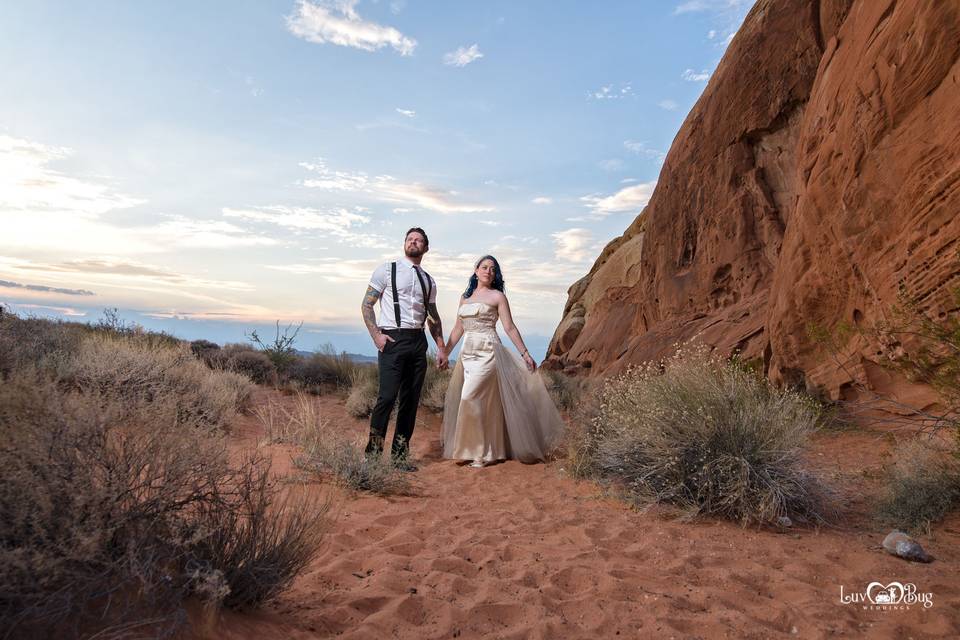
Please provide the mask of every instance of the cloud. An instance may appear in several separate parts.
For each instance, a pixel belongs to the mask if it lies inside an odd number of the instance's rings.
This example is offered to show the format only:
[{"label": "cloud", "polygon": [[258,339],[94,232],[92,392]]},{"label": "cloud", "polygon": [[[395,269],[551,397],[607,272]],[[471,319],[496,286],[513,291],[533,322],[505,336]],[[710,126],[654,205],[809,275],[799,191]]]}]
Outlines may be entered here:
[{"label": "cloud", "polygon": [[608,159],[598,162],[599,167],[605,171],[612,172],[621,170],[625,166],[622,160],[616,158]]},{"label": "cloud", "polygon": [[26,289],[26,290],[59,294],[81,296],[92,296],[96,295],[92,291],[81,289],[72,289],[52,287],[40,285],[24,284],[10,281],[0,280],[0,287]]},{"label": "cloud", "polygon": [[664,99],[657,103],[659,107],[665,110],[672,111],[676,110],[678,108],[678,104],[674,101],[670,99]]},{"label": "cloud", "polygon": [[[247,283],[235,281],[216,280],[179,273],[165,268],[121,259],[98,258],[67,261],[56,263],[44,263],[21,260],[5,265],[12,270],[46,274],[50,276],[67,273],[105,285],[127,282],[123,286],[134,284],[174,284],[182,288],[209,288],[221,290],[252,291],[253,287]],[[58,289],[49,288],[51,292],[64,292]]]},{"label": "cloud", "polygon": [[632,153],[643,156],[656,161],[661,162],[665,159],[665,153],[660,150],[648,147],[646,143],[641,141],[626,140],[623,144],[626,149]]},{"label": "cloud", "polygon": [[543,196],[539,196],[532,199],[531,202],[538,205],[548,205],[553,203],[553,199],[549,197]]},{"label": "cloud", "polygon": [[262,222],[285,228],[295,232],[321,232],[325,235],[337,238],[341,243],[360,248],[389,248],[393,246],[383,236],[358,232],[357,229],[370,223],[370,217],[357,212],[358,207],[353,211],[343,208],[326,210],[278,205],[241,209],[225,208],[221,211],[225,217],[239,218],[258,222]]},{"label": "cloud", "polygon": [[84,311],[69,307],[53,306],[22,303],[14,303],[11,305],[20,308],[34,310],[46,310],[53,311],[62,315],[70,317],[84,317],[88,314]]},{"label": "cloud", "polygon": [[298,0],[294,13],[286,18],[288,32],[310,42],[320,44],[329,43],[342,46],[352,47],[371,52],[389,46],[404,56],[411,55],[418,44],[415,40],[404,35],[395,28],[382,25],[362,19],[355,10],[358,0],[322,0],[316,3],[308,0]]},{"label": "cloud", "polygon": [[713,29],[710,29],[707,35],[707,38],[711,40],[715,38],[717,34],[717,31]]},{"label": "cloud", "polygon": [[403,109],[401,108],[395,108],[396,112],[406,117],[411,118],[415,117],[416,113],[414,110]]},{"label": "cloud", "polygon": [[49,164],[73,155],[73,149],[51,146],[0,134],[0,211],[42,211],[61,212],[94,217],[112,210],[132,207],[142,204],[147,201],[116,192],[103,178],[95,179],[73,177],[52,169]]},{"label": "cloud", "polygon": [[477,44],[473,44],[469,48],[461,46],[452,52],[446,53],[443,57],[443,63],[450,66],[463,67],[485,56],[480,52]]},{"label": "cloud", "polygon": [[648,202],[655,188],[656,182],[648,182],[625,187],[610,196],[601,196],[594,194],[581,197],[581,201],[585,202],[595,218],[602,218],[614,213],[627,212],[634,212],[638,214]]},{"label": "cloud", "polygon": [[724,12],[735,11],[752,4],[753,0],[688,0],[676,6],[673,13],[676,15],[708,11],[715,12]]},{"label": "cloud", "polygon": [[577,263],[585,262],[591,258],[589,249],[593,241],[593,234],[586,228],[572,228],[551,234],[555,247],[555,257],[560,260],[565,260]]},{"label": "cloud", "polygon": [[609,100],[622,99],[632,95],[632,87],[630,83],[621,83],[618,89],[611,84],[602,86],[600,89],[587,93],[588,99],[603,100]]},{"label": "cloud", "polygon": [[707,70],[701,70],[700,72],[696,72],[692,69],[688,68],[681,74],[681,78],[686,81],[693,82],[700,82],[708,80],[710,76],[710,72]]},{"label": "cloud", "polygon": [[333,282],[369,282],[370,276],[381,261],[376,259],[370,260],[364,260],[333,258],[320,258],[308,264],[300,263],[263,265],[268,269],[298,275],[317,275]]},{"label": "cloud", "polygon": [[364,172],[334,171],[328,168],[322,158],[312,163],[301,163],[300,166],[312,172],[318,177],[303,180],[301,184],[306,187],[332,191],[362,193],[378,200],[405,205],[414,205],[420,208],[446,214],[457,213],[486,212],[495,211],[494,207],[487,204],[463,202],[458,199],[458,192],[419,183],[404,183],[389,175],[371,176]]}]

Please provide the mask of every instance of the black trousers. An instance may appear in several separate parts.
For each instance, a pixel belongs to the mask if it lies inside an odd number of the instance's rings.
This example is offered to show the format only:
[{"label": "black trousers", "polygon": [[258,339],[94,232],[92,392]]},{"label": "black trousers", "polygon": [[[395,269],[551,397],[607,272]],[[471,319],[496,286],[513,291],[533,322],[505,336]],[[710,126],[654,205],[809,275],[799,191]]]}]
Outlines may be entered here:
[{"label": "black trousers", "polygon": [[382,452],[393,406],[399,399],[396,426],[391,448],[393,458],[401,459],[407,457],[427,366],[426,354],[427,342],[424,330],[382,330],[396,342],[388,342],[378,355],[379,385],[378,399],[371,415],[370,437],[365,452],[378,455]]}]

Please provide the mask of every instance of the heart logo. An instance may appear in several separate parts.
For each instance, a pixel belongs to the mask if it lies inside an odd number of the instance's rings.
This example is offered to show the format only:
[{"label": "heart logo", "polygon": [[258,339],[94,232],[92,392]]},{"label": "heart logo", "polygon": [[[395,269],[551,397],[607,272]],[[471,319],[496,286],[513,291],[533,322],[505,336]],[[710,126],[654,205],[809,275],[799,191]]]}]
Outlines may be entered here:
[{"label": "heart logo", "polygon": [[878,582],[872,582],[867,586],[866,595],[869,601],[874,604],[898,604],[903,598],[905,591],[903,584],[899,582],[892,582],[886,585]]}]

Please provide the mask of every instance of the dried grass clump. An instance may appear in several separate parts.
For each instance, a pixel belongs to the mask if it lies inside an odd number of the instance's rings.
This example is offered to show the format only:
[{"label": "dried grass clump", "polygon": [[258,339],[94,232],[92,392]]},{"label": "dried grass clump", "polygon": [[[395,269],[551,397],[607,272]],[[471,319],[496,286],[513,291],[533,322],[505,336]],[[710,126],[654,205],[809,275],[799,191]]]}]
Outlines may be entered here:
[{"label": "dried grass clump", "polygon": [[212,354],[209,365],[216,368],[238,373],[247,377],[256,384],[271,386],[277,384],[278,378],[277,368],[271,360],[268,355],[247,345],[239,344],[227,344],[218,351]]},{"label": "dried grass clump", "polygon": [[547,389],[556,407],[562,411],[572,411],[578,407],[585,390],[590,384],[586,379],[574,377],[559,371],[544,369],[540,368],[540,371]]},{"label": "dried grass clump", "polygon": [[377,401],[379,388],[378,369],[373,366],[358,368],[351,377],[351,384],[346,403],[346,409],[350,415],[359,418],[369,417]]},{"label": "dried grass clump", "polygon": [[940,520],[948,513],[960,506],[960,462],[955,451],[936,441],[914,440],[897,451],[895,464],[886,477],[885,494],[878,506],[878,513],[881,519],[898,528],[914,531],[929,531],[931,524]]},{"label": "dried grass clump", "polygon": [[451,369],[443,370],[437,370],[435,356],[431,353],[427,358],[427,367],[420,399],[421,406],[435,412],[443,412],[445,400],[447,390],[452,374]]},{"label": "dried grass clump", "polygon": [[330,344],[322,347],[312,354],[306,357],[298,356],[291,364],[288,370],[289,379],[315,391],[327,385],[331,385],[341,389],[349,388],[356,370],[363,365],[358,365],[344,352],[337,353]]},{"label": "dried grass clump", "polygon": [[367,456],[359,443],[353,442],[332,428],[322,417],[317,402],[306,394],[298,393],[289,409],[275,403],[273,410],[262,413],[261,419],[274,434],[283,434],[286,441],[298,444],[303,452],[293,461],[298,468],[321,475],[333,477],[339,485],[353,490],[364,491],[383,495],[394,494],[408,494],[411,489],[411,484],[406,474],[395,467],[388,457],[380,456]]},{"label": "dried grass clump", "polygon": [[817,428],[820,411],[816,402],[795,392],[778,390],[741,366],[711,356],[705,348],[688,348],[662,363],[632,370],[607,382],[601,392],[598,412],[579,449],[582,473],[614,482],[639,504],[666,503],[680,507],[692,515],[713,515],[745,523],[773,523],[783,515],[802,522],[823,522],[830,511],[829,492],[806,464],[803,456],[810,436]]},{"label": "dried grass clump", "polygon": [[226,428],[239,411],[249,407],[253,387],[249,380],[238,374],[226,371],[212,371],[195,359],[186,344],[172,347],[102,336],[93,336],[83,341],[72,358],[62,364],[56,372],[59,379],[76,389],[111,396],[129,406],[145,403],[165,402],[177,408],[173,418],[177,424],[198,424],[211,427]]}]

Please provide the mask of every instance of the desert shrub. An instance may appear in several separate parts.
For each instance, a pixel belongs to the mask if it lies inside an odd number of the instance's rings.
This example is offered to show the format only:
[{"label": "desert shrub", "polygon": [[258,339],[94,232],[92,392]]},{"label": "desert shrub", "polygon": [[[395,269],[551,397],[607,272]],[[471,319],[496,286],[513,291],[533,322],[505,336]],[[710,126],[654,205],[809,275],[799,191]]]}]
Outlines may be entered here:
[{"label": "desert shrub", "polygon": [[427,367],[423,386],[420,399],[420,405],[425,408],[435,412],[442,412],[444,407],[446,393],[451,377],[451,370],[437,370],[435,356],[431,353],[427,358]]},{"label": "desert shrub", "polygon": [[590,384],[583,379],[579,379],[559,371],[540,369],[546,387],[557,408],[562,411],[571,411],[577,407],[582,395],[582,389]]},{"label": "desert shrub", "polygon": [[367,455],[360,443],[350,441],[344,438],[327,434],[324,438],[314,437],[305,442],[303,446],[303,454],[295,459],[295,464],[303,470],[333,477],[339,485],[354,490],[365,491],[381,495],[398,494],[404,495],[411,493],[411,484],[408,475],[395,467],[388,456]]},{"label": "desert shrub", "polygon": [[346,403],[346,408],[349,414],[358,418],[369,417],[377,401],[379,388],[378,373],[377,367],[370,367],[357,368],[351,377],[351,384]]},{"label": "desert shrub", "polygon": [[235,416],[237,411],[247,408],[252,391],[249,381],[232,372],[210,370],[194,358],[186,346],[168,347],[109,337],[93,336],[82,341],[73,358],[63,364],[56,373],[59,379],[77,389],[114,396],[132,406],[138,403],[166,403],[177,408],[175,419],[177,424],[197,423],[212,427],[226,428]]},{"label": "desert shrub", "polygon": [[191,341],[190,347],[191,352],[199,359],[209,366],[213,366],[221,347],[216,343],[202,339]]},{"label": "desert shrub", "polygon": [[289,378],[307,387],[318,388],[324,385],[335,385],[340,388],[346,388],[350,386],[353,373],[358,366],[344,352],[338,353],[328,344],[309,356],[296,358],[290,365],[288,369]]},{"label": "desert shrub", "polygon": [[228,608],[252,608],[282,593],[315,556],[327,528],[330,503],[326,498],[310,498],[303,494],[281,494],[276,481],[271,479],[269,466],[263,458],[253,455],[242,465],[225,492],[199,505],[192,515],[191,528],[199,534],[189,546],[187,556],[191,589],[216,600]]},{"label": "desert shrub", "polygon": [[288,402],[280,402],[272,398],[266,403],[255,409],[254,413],[263,426],[267,441],[272,443],[301,444],[312,434],[325,428],[319,406],[315,399],[301,391],[296,391],[292,399]]},{"label": "desert shrub", "polygon": [[770,523],[785,515],[799,521],[823,521],[829,509],[828,491],[806,465],[803,456],[809,437],[816,427],[819,413],[817,403],[795,392],[778,390],[745,369],[710,355],[704,348],[682,350],[665,362],[636,369],[606,382],[600,394],[600,406],[583,447],[584,471],[615,483],[639,504],[669,503],[696,515],[714,515],[746,523]]},{"label": "desert shrub", "polygon": [[0,375],[4,375],[26,366],[55,367],[75,352],[84,336],[84,329],[78,324],[32,318],[20,318],[13,314],[5,312],[0,316]]},{"label": "desert shrub", "polygon": [[238,373],[247,377],[255,383],[263,385],[276,385],[278,375],[276,367],[267,355],[246,345],[238,344],[227,344],[211,359],[217,367]]},{"label": "desert shrub", "polygon": [[894,466],[885,477],[885,493],[877,508],[880,518],[895,527],[913,531],[928,530],[931,524],[940,520],[950,511],[960,506],[960,464],[955,453],[930,441],[915,440],[897,450]]},{"label": "desert shrub", "polygon": [[[169,349],[100,332],[88,332],[75,351],[52,366],[24,365],[6,372],[0,385],[0,573],[0,627],[8,637],[79,637],[100,631],[118,636],[124,630],[160,635],[183,619],[182,598],[192,594],[231,606],[249,606],[283,588],[315,549],[326,516],[322,506],[284,500],[263,461],[230,462],[223,433],[224,422],[239,409],[249,382],[238,376],[207,370],[184,347]],[[0,341],[9,338],[0,325]]]},{"label": "desert shrub", "polygon": [[332,427],[322,416],[315,400],[306,394],[298,393],[292,405],[288,408],[279,407],[279,411],[272,416],[273,421],[287,423],[273,428],[274,432],[286,434],[287,440],[301,446],[302,453],[293,460],[299,469],[322,475],[332,476],[338,484],[349,489],[367,491],[378,494],[409,494],[410,482],[407,475],[397,469],[386,456],[367,456],[359,443],[353,442]]},{"label": "desert shrub", "polygon": [[291,324],[282,330],[277,320],[275,336],[272,341],[266,342],[260,337],[255,329],[246,337],[267,356],[274,365],[281,376],[285,376],[291,367],[299,358],[294,345],[299,332],[302,327],[302,322],[295,327]]}]

